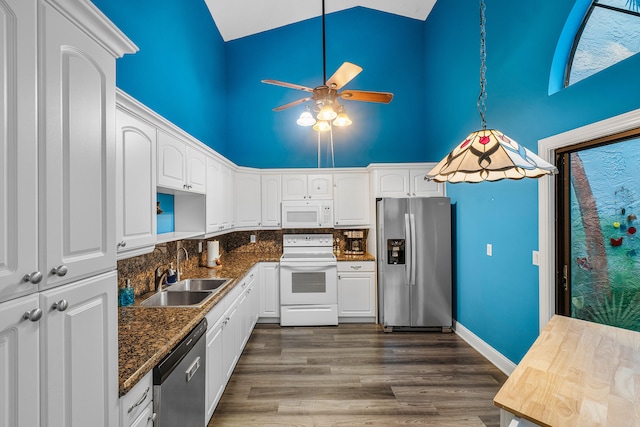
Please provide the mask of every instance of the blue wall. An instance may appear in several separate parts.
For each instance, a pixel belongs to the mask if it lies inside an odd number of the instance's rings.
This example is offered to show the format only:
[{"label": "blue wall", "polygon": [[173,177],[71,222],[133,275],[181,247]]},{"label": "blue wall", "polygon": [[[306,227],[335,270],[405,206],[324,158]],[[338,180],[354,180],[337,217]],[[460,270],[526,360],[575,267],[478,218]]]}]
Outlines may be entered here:
[{"label": "blue wall", "polygon": [[[360,65],[364,70],[345,88],[392,92],[395,98],[388,105],[349,101],[342,102],[354,122],[350,127],[334,129],[335,163],[337,167],[365,166],[372,162],[395,162],[426,161],[429,156],[424,140],[424,102],[421,90],[424,86],[424,70],[422,66],[424,56],[423,37],[424,22],[360,7],[326,15],[327,79],[345,60]],[[259,167],[317,167],[317,134],[312,129],[298,126],[294,122],[305,108],[299,106],[273,113],[273,108],[307,96],[307,92],[263,84],[261,79],[272,79],[314,87],[322,84],[322,41],[321,18],[315,18],[292,25],[236,40],[227,43],[228,106],[230,111],[227,130],[230,158],[240,165]],[[326,134],[322,141],[322,147],[327,147]]]},{"label": "blue wall", "polygon": [[117,60],[117,86],[156,112],[220,153],[225,155],[225,141],[224,132],[226,120],[225,65],[224,43],[203,0],[186,1],[182,0],[92,0],[139,48],[139,52]]},{"label": "blue wall", "polygon": [[[304,93],[260,83],[265,77],[314,87],[322,81],[320,19],[313,19],[223,44],[203,1],[160,0],[152,3],[137,0],[98,0],[94,1],[142,50],[117,62],[118,86],[239,165],[262,167],[316,167],[316,133],[293,124],[302,110],[296,107],[277,114],[270,109],[296,99]],[[477,111],[479,57],[478,1],[439,0],[425,23],[360,7],[327,16],[328,75],[344,61],[352,61],[365,69],[347,88],[393,92],[396,96],[390,105],[344,102],[355,123],[350,128],[335,130],[336,166],[363,166],[373,162],[438,161],[481,123]],[[551,65],[563,27],[575,1],[515,2],[508,0],[487,0],[487,122],[537,153],[537,140],[640,107],[640,86],[637,82],[640,56],[633,57],[555,94],[548,95]],[[538,249],[537,181],[527,181],[449,185],[446,190],[457,205],[456,317],[459,322],[514,362],[518,362],[538,334],[538,269],[531,264],[531,251]],[[486,256],[486,243],[493,244],[493,257]]]},{"label": "blue wall", "polygon": [[[574,0],[560,0],[552,2],[513,2],[509,0],[487,0],[487,118],[489,127],[495,127],[537,153],[537,140],[640,107],[640,88],[635,77],[640,66],[640,56],[633,57],[553,95],[548,95],[550,71],[556,47],[565,22],[574,4]],[[447,185],[447,193],[457,204],[457,256],[456,317],[459,322],[514,362],[519,361],[538,334],[538,269],[531,264],[532,251],[538,249],[537,184],[535,180],[493,183]],[[439,160],[472,131],[481,127],[475,104],[478,94],[479,46],[478,15],[477,2],[438,1],[425,24],[426,75],[424,97],[429,101],[426,108],[427,134],[431,136],[433,160]],[[493,244],[493,257],[486,256],[486,243]]]}]

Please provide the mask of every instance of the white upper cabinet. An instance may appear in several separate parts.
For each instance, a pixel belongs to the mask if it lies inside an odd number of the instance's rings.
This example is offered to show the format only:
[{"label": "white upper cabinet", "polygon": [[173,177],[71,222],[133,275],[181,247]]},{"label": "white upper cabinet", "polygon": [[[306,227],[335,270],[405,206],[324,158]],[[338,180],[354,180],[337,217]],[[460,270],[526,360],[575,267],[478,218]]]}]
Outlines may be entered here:
[{"label": "white upper cabinet", "polygon": [[206,158],[205,154],[191,147],[187,147],[186,155],[187,163],[187,184],[189,187],[189,191],[205,194],[206,192]]},{"label": "white upper cabinet", "polygon": [[230,229],[232,226],[233,206],[234,202],[233,193],[233,175],[231,169],[220,161],[211,157],[207,157],[206,162],[207,193],[206,194],[206,233],[215,233]]},{"label": "white upper cabinet", "polygon": [[38,227],[37,157],[36,86],[36,1],[9,0],[0,2],[0,88],[3,100],[0,104],[0,200],[0,276],[0,302],[12,298],[38,291],[38,279],[43,276],[38,267],[37,231]]},{"label": "white upper cabinet", "polygon": [[282,200],[296,200],[319,199],[333,199],[333,178],[331,174],[282,174]]},{"label": "white upper cabinet", "polygon": [[424,177],[431,169],[435,164],[424,163],[426,164],[413,164],[407,167],[400,165],[396,168],[377,168],[373,170],[375,186],[375,197],[392,197],[396,198],[409,197],[425,197],[444,196],[445,189],[444,184],[425,180]]},{"label": "white upper cabinet", "polygon": [[[45,243],[40,249],[40,267],[45,277],[40,288],[45,289],[115,268],[116,255],[115,164],[115,56],[119,56],[135,47],[118,32],[113,45],[97,39],[94,32],[72,24],[72,22],[98,22],[88,17],[66,17],[63,13],[80,11],[88,15],[93,11],[80,2],[55,0],[56,8],[43,1],[39,10],[42,16],[41,54],[39,102],[40,114],[39,211],[42,215],[39,228],[40,240],[45,236]],[[105,21],[105,26],[97,34],[116,34],[115,27]]]},{"label": "white upper cabinet", "polygon": [[365,172],[363,173],[337,173],[333,175],[334,183],[334,222],[337,227],[368,225],[370,222],[370,214],[371,202],[369,192],[369,174]]},{"label": "white upper cabinet", "polygon": [[184,142],[169,134],[159,130],[158,135],[158,169],[157,186],[176,190],[192,192],[206,194],[206,156],[201,152],[189,146]]},{"label": "white upper cabinet", "polygon": [[412,197],[430,197],[445,196],[444,183],[437,183],[437,182],[424,179],[425,176],[431,169],[433,165],[425,168],[413,169],[409,169],[410,188]]},{"label": "white upper cabinet", "polygon": [[118,109],[116,113],[116,181],[117,241],[118,259],[152,251],[156,241],[156,221],[157,216],[156,203],[156,129],[131,113]]},{"label": "white upper cabinet", "polygon": [[281,174],[263,174],[261,178],[262,194],[262,227],[281,227],[281,205],[282,197]]},{"label": "white upper cabinet", "polygon": [[261,225],[261,179],[260,175],[256,173],[240,172],[235,172],[235,227],[240,228],[245,227],[256,227]]}]

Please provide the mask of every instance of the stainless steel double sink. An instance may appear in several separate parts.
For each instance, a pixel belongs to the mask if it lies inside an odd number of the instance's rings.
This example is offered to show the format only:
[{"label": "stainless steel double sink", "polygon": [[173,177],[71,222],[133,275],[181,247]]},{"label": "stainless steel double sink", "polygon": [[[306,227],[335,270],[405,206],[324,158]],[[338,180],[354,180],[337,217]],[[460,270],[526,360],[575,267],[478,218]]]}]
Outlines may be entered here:
[{"label": "stainless steel double sink", "polygon": [[227,278],[199,278],[195,279],[187,279],[166,287],[165,290],[156,293],[140,303],[141,306],[152,307],[199,307],[205,304],[211,298],[226,284],[233,279]]}]

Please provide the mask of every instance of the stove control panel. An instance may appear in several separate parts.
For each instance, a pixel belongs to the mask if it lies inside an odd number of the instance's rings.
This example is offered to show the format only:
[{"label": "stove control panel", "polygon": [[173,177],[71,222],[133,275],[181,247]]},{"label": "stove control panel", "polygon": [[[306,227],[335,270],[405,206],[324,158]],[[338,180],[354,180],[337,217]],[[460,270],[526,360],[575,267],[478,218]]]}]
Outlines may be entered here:
[{"label": "stove control panel", "polygon": [[283,247],[315,247],[326,246],[333,247],[333,234],[285,234],[283,237]]}]

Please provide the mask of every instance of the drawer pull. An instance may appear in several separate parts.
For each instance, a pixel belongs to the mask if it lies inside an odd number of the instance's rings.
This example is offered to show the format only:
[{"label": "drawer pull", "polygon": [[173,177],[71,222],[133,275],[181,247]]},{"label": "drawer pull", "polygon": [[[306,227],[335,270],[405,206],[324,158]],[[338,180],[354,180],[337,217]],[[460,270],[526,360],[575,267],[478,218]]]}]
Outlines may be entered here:
[{"label": "drawer pull", "polygon": [[350,266],[350,267],[355,270],[358,270],[363,266],[359,265],[354,265]]},{"label": "drawer pull", "polygon": [[134,404],[130,407],[128,409],[128,413],[131,413],[135,408],[139,406],[146,400],[148,393],[150,389],[148,386],[145,391],[139,400]]}]

